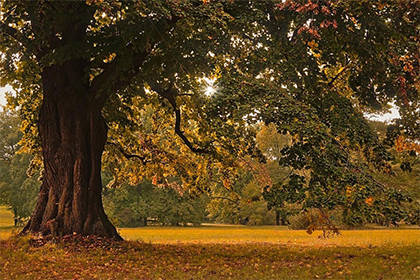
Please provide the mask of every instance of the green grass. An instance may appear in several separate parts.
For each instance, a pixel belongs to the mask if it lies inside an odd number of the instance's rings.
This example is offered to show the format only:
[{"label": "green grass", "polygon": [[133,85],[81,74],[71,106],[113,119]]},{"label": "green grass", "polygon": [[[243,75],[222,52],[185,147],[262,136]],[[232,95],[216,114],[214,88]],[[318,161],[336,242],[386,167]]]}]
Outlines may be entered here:
[{"label": "green grass", "polygon": [[[309,235],[303,231],[296,231],[273,227],[226,227],[194,227],[196,228],[152,227],[119,230],[127,242],[109,243],[103,241],[70,243],[49,243],[39,247],[28,238],[11,238],[0,242],[0,279],[242,279],[416,279],[420,279],[420,231],[415,229],[399,230],[369,230],[343,231],[341,236],[329,239],[319,239],[317,233]],[[8,219],[4,207],[0,212],[1,224],[6,235],[0,238],[10,236],[10,225],[4,219]]]}]

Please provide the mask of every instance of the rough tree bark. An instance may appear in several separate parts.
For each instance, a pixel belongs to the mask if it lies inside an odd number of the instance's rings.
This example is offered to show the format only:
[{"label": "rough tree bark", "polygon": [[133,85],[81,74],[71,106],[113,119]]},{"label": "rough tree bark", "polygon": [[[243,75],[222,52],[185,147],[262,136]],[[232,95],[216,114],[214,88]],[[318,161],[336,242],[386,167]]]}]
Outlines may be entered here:
[{"label": "rough tree bark", "polygon": [[[21,234],[30,233],[58,236],[70,234],[92,235],[120,239],[115,227],[109,221],[104,211],[102,203],[101,159],[107,137],[107,126],[100,112],[105,102],[98,102],[89,80],[89,57],[83,54],[84,50],[82,46],[87,42],[86,32],[95,12],[95,8],[87,5],[84,1],[56,1],[47,3],[25,2],[26,8],[31,19],[31,28],[38,40],[30,41],[26,49],[32,53],[41,65],[41,78],[43,97],[39,118],[39,134],[41,142],[44,169],[41,187],[34,212]],[[46,63],[41,63],[46,56],[64,49],[69,50],[69,53]]]},{"label": "rough tree bark", "polygon": [[23,233],[31,232],[46,235],[62,236],[75,233],[83,235],[94,235],[121,239],[115,228],[108,219],[103,208],[101,195],[102,191],[101,176],[101,158],[107,138],[107,128],[101,113],[101,108],[88,93],[88,81],[84,70],[86,66],[83,60],[70,60],[61,65],[57,65],[46,68],[42,73],[43,93],[43,102],[40,112],[39,127],[44,167],[43,181],[36,206],[30,220],[23,230]]}]

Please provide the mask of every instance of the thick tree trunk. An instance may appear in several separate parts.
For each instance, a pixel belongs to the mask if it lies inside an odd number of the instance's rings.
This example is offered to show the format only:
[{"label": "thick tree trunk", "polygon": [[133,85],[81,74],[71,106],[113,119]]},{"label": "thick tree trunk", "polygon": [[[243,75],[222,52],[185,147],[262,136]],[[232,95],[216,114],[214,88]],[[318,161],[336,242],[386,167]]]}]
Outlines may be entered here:
[{"label": "thick tree trunk", "polygon": [[88,93],[88,78],[84,76],[84,61],[72,60],[61,65],[49,67],[42,74],[43,89],[44,93],[39,122],[39,127],[44,167],[43,181],[36,206],[30,220],[24,229],[22,233],[30,232],[45,235],[61,236],[69,234],[93,235],[121,239],[115,228],[108,219],[102,206],[101,159],[107,136],[107,130],[105,122],[101,114],[101,110]]}]

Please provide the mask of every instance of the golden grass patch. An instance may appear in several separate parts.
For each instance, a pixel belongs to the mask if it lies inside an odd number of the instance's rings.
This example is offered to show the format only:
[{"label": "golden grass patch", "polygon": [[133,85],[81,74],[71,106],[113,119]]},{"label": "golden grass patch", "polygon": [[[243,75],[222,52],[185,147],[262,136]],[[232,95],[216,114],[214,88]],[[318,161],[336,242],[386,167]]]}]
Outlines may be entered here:
[{"label": "golden grass patch", "polygon": [[[225,243],[233,244],[242,243],[273,243],[294,246],[294,245],[318,247],[331,246],[359,246],[363,247],[370,246],[401,246],[420,245],[420,230],[416,229],[405,229],[401,230],[397,229],[359,230],[342,230],[340,235],[336,237],[325,239],[319,238],[321,232],[316,231],[310,235],[303,230],[288,230],[287,227],[265,226],[252,227],[242,226],[219,226],[187,227],[156,227],[122,228],[118,230],[125,240],[137,241],[141,241],[149,243],[164,244],[189,243],[198,244]],[[0,206],[0,239],[4,240],[10,237],[13,233],[18,231],[13,229],[13,219],[11,214],[5,206]]]},{"label": "golden grass patch", "polygon": [[420,230],[412,229],[396,230],[398,229],[382,230],[343,230],[339,236],[326,239],[319,238],[320,232],[316,231],[311,236],[302,230],[288,230],[284,228],[272,227],[197,227],[193,228],[165,227],[146,227],[144,228],[123,228],[119,230],[121,235],[127,240],[140,240],[145,242],[158,243],[167,243],[171,244],[176,243],[232,243],[265,242],[291,245],[310,246],[383,246],[402,246],[420,244]]}]

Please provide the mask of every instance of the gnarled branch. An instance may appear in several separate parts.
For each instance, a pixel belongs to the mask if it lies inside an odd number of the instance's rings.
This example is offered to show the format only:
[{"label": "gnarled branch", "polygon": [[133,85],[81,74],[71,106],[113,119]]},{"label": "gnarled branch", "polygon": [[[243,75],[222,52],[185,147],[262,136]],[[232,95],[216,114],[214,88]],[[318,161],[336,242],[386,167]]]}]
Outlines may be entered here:
[{"label": "gnarled branch", "polygon": [[209,151],[203,148],[198,148],[194,147],[194,146],[185,135],[181,128],[181,111],[178,107],[176,101],[176,97],[179,95],[177,91],[172,84],[165,90],[159,89],[159,87],[157,86],[152,86],[152,90],[154,91],[167,100],[171,105],[175,113],[175,132],[182,140],[187,147],[193,152],[199,154],[206,154],[210,153]]},{"label": "gnarled branch", "polygon": [[105,144],[111,145],[117,148],[122,155],[127,159],[130,159],[135,158],[141,160],[144,165],[151,161],[150,160],[146,160],[146,157],[135,154],[131,154],[126,152],[119,144],[113,142],[109,142],[109,141]]}]

